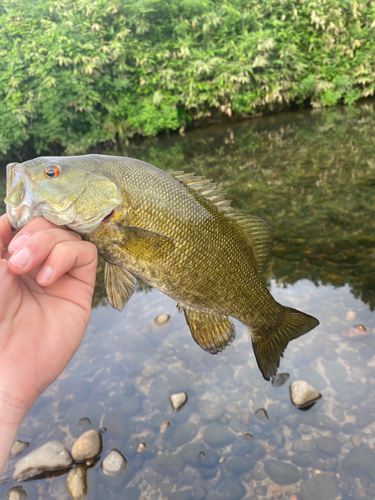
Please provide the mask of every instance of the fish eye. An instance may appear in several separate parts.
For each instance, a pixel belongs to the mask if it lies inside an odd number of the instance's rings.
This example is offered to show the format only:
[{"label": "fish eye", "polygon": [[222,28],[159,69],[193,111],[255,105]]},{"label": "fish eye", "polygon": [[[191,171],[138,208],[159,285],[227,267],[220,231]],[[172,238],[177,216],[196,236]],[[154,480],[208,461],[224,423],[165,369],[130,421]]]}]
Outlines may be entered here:
[{"label": "fish eye", "polygon": [[44,172],[46,177],[51,178],[52,178],[56,177],[60,175],[60,169],[56,166],[48,166],[50,167],[46,167]]}]

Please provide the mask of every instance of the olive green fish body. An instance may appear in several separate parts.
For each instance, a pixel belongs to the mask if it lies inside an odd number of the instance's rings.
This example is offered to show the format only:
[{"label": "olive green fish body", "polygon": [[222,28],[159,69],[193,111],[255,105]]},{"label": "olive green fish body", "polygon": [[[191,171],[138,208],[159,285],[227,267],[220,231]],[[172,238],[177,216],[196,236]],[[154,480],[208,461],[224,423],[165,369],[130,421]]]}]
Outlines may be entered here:
[{"label": "olive green fish body", "polygon": [[[315,318],[277,303],[258,276],[268,256],[272,242],[272,230],[267,222],[257,217],[236,212],[215,185],[200,177],[180,172],[170,174],[142,161],[127,158],[96,155],[89,156],[33,159],[32,168],[36,169],[39,161],[42,174],[38,177],[27,163],[10,167],[8,174],[8,195],[6,200],[9,217],[13,225],[33,216],[42,215],[56,223],[67,224],[97,246],[99,254],[106,260],[105,280],[109,301],[115,308],[122,309],[134,290],[137,276],[173,298],[184,313],[194,339],[203,349],[214,354],[221,351],[234,340],[235,330],[228,316],[234,317],[246,325],[250,332],[257,361],[264,377],[268,379],[276,373],[280,358],[289,341],[307,332],[318,324]],[[53,210],[55,202],[48,189],[48,181],[65,192],[69,201]],[[22,192],[33,194],[32,183],[39,186],[36,190],[40,203],[31,202],[31,208],[22,209]],[[45,180],[55,166],[59,169],[58,178]],[[70,174],[81,183],[79,189],[69,183]],[[97,199],[91,192],[92,184],[99,192]],[[81,173],[86,173],[86,184],[83,180]]]},{"label": "olive green fish body", "polygon": [[[169,245],[155,257],[153,251],[133,254],[127,251],[126,240],[122,241],[122,229],[117,227],[115,221],[109,221],[100,226],[86,238],[97,246],[100,254],[104,259],[127,269],[133,274],[170,296],[182,307],[196,308],[202,311],[232,316],[245,324],[252,325],[252,332],[264,330],[264,323],[269,324],[272,315],[277,325],[283,309],[273,298],[264,285],[255,269],[254,256],[238,225],[206,200],[195,193],[187,190],[171,177],[169,181],[174,185],[165,191],[170,194],[169,207],[159,203],[154,198],[152,206],[148,211],[148,200],[143,196],[130,195],[128,191],[129,208],[124,206],[122,220],[127,226],[143,228],[168,237],[173,244]],[[176,225],[175,212],[182,213],[185,205],[186,212]],[[160,191],[163,202],[166,198]],[[170,209],[175,204],[175,210]],[[113,245],[114,239],[118,244]]]}]

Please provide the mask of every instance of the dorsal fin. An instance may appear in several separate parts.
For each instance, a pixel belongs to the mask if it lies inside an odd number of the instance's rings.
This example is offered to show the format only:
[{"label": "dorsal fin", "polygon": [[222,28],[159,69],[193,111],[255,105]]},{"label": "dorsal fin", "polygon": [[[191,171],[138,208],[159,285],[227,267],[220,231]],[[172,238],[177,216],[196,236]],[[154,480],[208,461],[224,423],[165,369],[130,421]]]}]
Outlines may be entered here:
[{"label": "dorsal fin", "polygon": [[260,272],[263,270],[264,266],[267,261],[270,254],[273,242],[273,230],[270,224],[265,220],[256,216],[236,213],[231,215],[231,216],[239,225],[243,231],[247,240],[249,243],[253,251],[257,266],[257,271]]},{"label": "dorsal fin", "polygon": [[237,212],[231,206],[231,201],[226,199],[222,189],[216,187],[212,180],[206,179],[202,176],[196,176],[192,173],[186,173],[182,171],[172,172],[171,175],[182,184],[194,190],[213,204],[222,211],[240,226],[244,234],[247,241],[252,248],[258,272],[262,271],[271,251],[273,240],[273,230],[269,223],[262,218]]},{"label": "dorsal fin", "polygon": [[[231,200],[225,200],[225,193],[222,192],[222,188],[217,188],[216,184],[212,183],[212,179],[206,179],[202,176],[195,176],[195,174],[184,173],[182,170],[177,172],[172,172],[171,175],[183,185],[190,188],[194,190],[209,201],[219,209],[227,211],[230,207]],[[231,211],[235,211],[232,208]]]}]

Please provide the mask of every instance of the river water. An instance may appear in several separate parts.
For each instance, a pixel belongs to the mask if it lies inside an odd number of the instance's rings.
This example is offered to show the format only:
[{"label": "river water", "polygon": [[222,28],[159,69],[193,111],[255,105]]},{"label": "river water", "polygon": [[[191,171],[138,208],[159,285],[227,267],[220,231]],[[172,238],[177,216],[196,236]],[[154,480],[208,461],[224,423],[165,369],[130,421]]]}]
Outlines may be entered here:
[{"label": "river water", "polygon": [[[217,357],[205,353],[193,342],[183,316],[178,313],[174,301],[141,282],[126,308],[120,313],[108,306],[103,287],[103,263],[100,263],[92,317],[81,346],[63,374],[41,395],[23,422],[16,438],[31,443],[25,454],[51,440],[61,441],[69,450],[82,431],[91,428],[103,431],[103,451],[99,461],[87,468],[88,499],[163,500],[253,500],[266,498],[318,500],[375,499],[375,220],[374,216],[375,154],[373,143],[375,107],[370,101],[357,107],[287,113],[274,116],[131,144],[119,154],[142,159],[170,171],[183,170],[214,179],[225,190],[234,207],[269,220],[276,233],[272,256],[262,275],[276,300],[285,305],[294,307],[319,318],[320,327],[290,343],[278,371],[290,376],[280,387],[264,381],[256,365],[246,327],[235,321],[237,336],[235,342]],[[22,483],[28,499],[68,499],[64,474],[50,476]],[[316,404],[306,411],[298,410],[290,401],[289,384],[304,379],[323,395]],[[112,449],[118,449],[128,461],[123,476],[115,478],[104,475],[99,465]],[[173,412],[168,396],[184,390],[189,399],[181,410]],[[365,336],[354,339],[344,335],[355,325],[365,325]],[[153,319],[163,312],[171,317],[164,326],[156,326]],[[0,486],[0,498],[5,498],[9,488],[18,485],[11,480]],[[16,458],[10,458],[4,476],[11,477]],[[0,174],[0,200],[5,195],[4,174]],[[139,443],[147,445],[143,452],[136,451]]]}]

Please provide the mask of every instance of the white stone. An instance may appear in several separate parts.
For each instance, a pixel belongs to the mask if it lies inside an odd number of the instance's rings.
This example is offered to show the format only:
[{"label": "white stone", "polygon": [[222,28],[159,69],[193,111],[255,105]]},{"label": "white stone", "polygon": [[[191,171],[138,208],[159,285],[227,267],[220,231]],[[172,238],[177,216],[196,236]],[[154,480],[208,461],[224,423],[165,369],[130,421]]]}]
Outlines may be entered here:
[{"label": "white stone", "polygon": [[80,461],[89,460],[99,456],[102,450],[102,438],[100,433],[95,430],[88,430],[81,435],[77,440],[73,446],[72,451],[72,456],[75,461]]},{"label": "white stone", "polygon": [[127,465],[127,460],[118,450],[114,449],[107,456],[102,462],[101,467],[103,473],[109,476],[116,477],[121,476],[125,470]]},{"label": "white stone", "polygon": [[305,381],[295,381],[290,384],[290,394],[292,403],[296,406],[302,408],[314,402],[321,397],[321,394],[309,384]]},{"label": "white stone", "polygon": [[188,397],[186,393],[184,392],[180,392],[182,393],[178,393],[171,395],[169,399],[174,410],[176,411],[180,409],[187,401]]},{"label": "white stone", "polygon": [[13,476],[13,481],[23,481],[29,478],[37,475],[45,471],[50,471],[67,468],[73,463],[71,455],[64,445],[57,441],[51,441],[36,449],[16,462],[14,469]]},{"label": "white stone", "polygon": [[13,445],[11,449],[10,455],[11,457],[15,457],[23,453],[28,448],[29,444],[28,442],[24,442],[17,440]]},{"label": "white stone", "polygon": [[23,487],[21,486],[16,486],[10,488],[7,493],[7,498],[10,500],[27,500],[27,495]]},{"label": "white stone", "polygon": [[137,452],[142,453],[146,450],[147,447],[146,444],[147,443],[141,442],[137,444]]},{"label": "white stone", "polygon": [[154,319],[154,323],[158,326],[161,326],[165,324],[169,321],[170,317],[170,315],[164,313],[159,315]]}]

